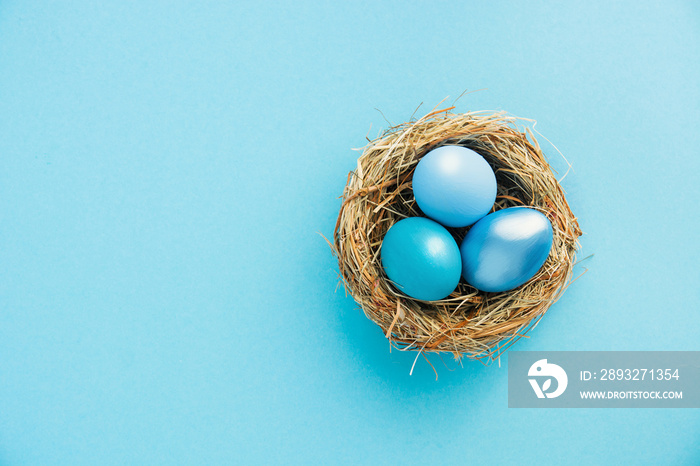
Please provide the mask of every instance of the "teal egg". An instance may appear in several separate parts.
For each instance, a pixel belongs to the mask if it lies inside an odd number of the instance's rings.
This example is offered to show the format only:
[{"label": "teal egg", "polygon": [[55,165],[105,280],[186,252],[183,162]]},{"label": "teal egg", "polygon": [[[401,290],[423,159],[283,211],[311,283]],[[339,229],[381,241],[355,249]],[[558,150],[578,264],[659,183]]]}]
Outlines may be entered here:
[{"label": "teal egg", "polygon": [[412,217],[401,220],[393,225],[385,235],[381,248],[381,263],[388,277],[401,292],[413,298],[428,301],[443,299],[453,292],[460,280],[462,266],[459,248],[451,234],[441,225],[429,219],[421,217]]},{"label": "teal egg", "polygon": [[549,219],[539,211],[524,207],[511,207],[494,212],[484,217],[474,224],[465,237],[460,247],[463,267],[463,278],[472,286],[482,291],[491,292],[507,291],[522,285],[533,277],[546,261],[553,243],[553,230]]}]

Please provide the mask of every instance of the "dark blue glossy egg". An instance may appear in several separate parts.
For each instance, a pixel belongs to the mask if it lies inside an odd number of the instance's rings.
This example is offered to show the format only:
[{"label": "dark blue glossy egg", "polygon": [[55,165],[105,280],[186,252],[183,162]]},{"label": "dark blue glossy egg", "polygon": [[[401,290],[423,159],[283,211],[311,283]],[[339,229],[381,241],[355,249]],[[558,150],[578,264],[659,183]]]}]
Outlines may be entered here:
[{"label": "dark blue glossy egg", "polygon": [[535,275],[545,262],[551,250],[553,239],[553,230],[550,220],[539,211],[525,207],[513,207],[500,210],[483,217],[469,230],[460,247],[462,262],[462,275],[469,284],[480,290],[490,292],[500,292],[513,289],[525,283]]}]

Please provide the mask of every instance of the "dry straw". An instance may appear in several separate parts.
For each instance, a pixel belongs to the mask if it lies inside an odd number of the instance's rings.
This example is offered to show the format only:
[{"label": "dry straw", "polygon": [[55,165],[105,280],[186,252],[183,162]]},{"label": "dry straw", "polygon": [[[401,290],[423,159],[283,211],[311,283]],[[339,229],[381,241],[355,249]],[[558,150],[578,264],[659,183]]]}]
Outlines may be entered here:
[{"label": "dry straw", "polygon": [[[559,298],[571,279],[575,253],[581,231],[561,188],[530,129],[517,127],[520,119],[501,113],[473,112],[456,115],[452,107],[431,112],[420,119],[392,127],[365,147],[357,163],[357,169],[349,174],[334,233],[333,250],[339,261],[340,274],[346,289],[360,305],[366,316],[379,325],[394,348],[424,352],[450,352],[458,359],[464,356],[489,363],[535,326],[551,305]],[[443,300],[427,302],[414,299],[403,294],[390,283],[381,266],[380,251],[382,240],[388,229],[401,218],[421,215],[412,194],[412,174],[419,160],[430,150],[448,144],[465,146],[481,154],[494,169],[499,187],[494,210],[523,205],[542,211],[552,222],[554,233],[553,246],[549,256],[538,274],[525,284],[511,291],[499,293],[480,292],[462,281],[454,292]],[[469,229],[449,229],[459,243]]]}]

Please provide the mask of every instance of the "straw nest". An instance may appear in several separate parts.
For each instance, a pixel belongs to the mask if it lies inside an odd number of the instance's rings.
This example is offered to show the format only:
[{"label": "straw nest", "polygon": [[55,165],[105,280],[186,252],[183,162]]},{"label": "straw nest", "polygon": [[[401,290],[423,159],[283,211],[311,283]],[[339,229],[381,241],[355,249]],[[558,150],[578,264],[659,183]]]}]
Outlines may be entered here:
[{"label": "straw nest", "polygon": [[[533,328],[570,283],[580,229],[576,218],[569,208],[562,188],[554,175],[530,129],[517,127],[520,119],[501,113],[472,112],[463,114],[451,113],[452,107],[431,112],[420,119],[392,127],[365,147],[357,163],[357,169],[349,174],[331,246],[338,259],[342,282],[367,316],[378,325],[395,348],[423,352],[450,352],[458,359],[464,356],[488,363],[496,358],[512,344]],[[402,218],[422,215],[412,194],[412,174],[420,158],[434,148],[447,144],[461,145],[480,153],[493,168],[497,178],[498,192],[493,210],[525,205],[541,211],[550,219],[554,231],[553,245],[549,256],[537,275],[525,284],[509,292],[491,293],[479,291],[462,281],[451,295],[439,301],[420,301],[404,295],[390,283],[381,266],[380,249],[384,235],[393,224]],[[449,229],[459,244],[469,229]]]}]

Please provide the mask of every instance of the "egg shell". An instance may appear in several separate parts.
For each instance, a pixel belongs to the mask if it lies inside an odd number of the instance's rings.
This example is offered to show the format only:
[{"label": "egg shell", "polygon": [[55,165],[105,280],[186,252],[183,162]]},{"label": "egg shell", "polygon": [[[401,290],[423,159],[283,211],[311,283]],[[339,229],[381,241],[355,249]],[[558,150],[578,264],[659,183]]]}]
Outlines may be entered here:
[{"label": "egg shell", "polygon": [[448,227],[464,227],[472,224],[487,214],[495,202],[497,190],[497,184],[493,169],[481,155],[465,147],[452,145],[445,145],[428,152],[418,163],[413,176],[413,191],[417,204],[426,216]]},{"label": "egg shell", "polygon": [[462,259],[462,274],[467,283],[480,290],[490,292],[500,292],[513,289],[525,283],[535,275],[545,262],[551,250],[553,239],[553,230],[550,220],[539,211],[524,207],[511,207],[494,212],[482,218],[469,230],[460,247]]},{"label": "egg shell", "polygon": [[421,217],[411,217],[399,221],[390,228],[384,237],[381,248],[381,263],[388,277],[403,293],[416,299],[430,301],[444,298],[454,291],[459,282],[462,268],[459,247],[450,233],[441,225],[429,219]]}]

